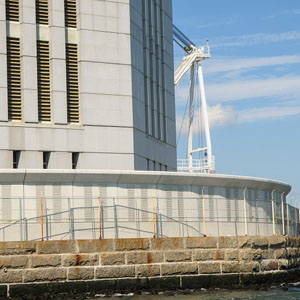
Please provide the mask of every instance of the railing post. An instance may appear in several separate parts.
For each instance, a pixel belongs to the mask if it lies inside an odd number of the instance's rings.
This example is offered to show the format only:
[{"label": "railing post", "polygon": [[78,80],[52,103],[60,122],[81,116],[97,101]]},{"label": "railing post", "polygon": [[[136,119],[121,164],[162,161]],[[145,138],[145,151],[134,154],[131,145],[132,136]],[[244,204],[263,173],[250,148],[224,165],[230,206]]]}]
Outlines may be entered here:
[{"label": "railing post", "polygon": [[287,202],[286,204],[287,218],[287,233],[289,237],[290,235],[290,227],[289,212],[289,206]]},{"label": "railing post", "polygon": [[273,235],[276,235],[275,220],[274,199],[274,194],[275,190],[272,190],[271,196],[272,210],[272,223],[273,231]]},{"label": "railing post", "polygon": [[98,199],[99,209],[99,239],[102,239],[102,216],[101,212],[102,208],[101,202],[101,198],[99,195]]},{"label": "railing post", "polygon": [[160,237],[163,237],[163,233],[162,224],[162,216],[160,213]]},{"label": "railing post", "polygon": [[204,190],[205,187],[203,185],[202,190],[201,196],[202,202],[202,206],[203,222],[203,235],[205,238],[207,234],[206,229],[206,223],[205,208]]},{"label": "railing post", "polygon": [[244,220],[245,232],[245,236],[248,236],[248,230],[247,215],[247,209],[246,194],[247,188],[244,188]]},{"label": "railing post", "polygon": [[43,199],[41,196],[40,198],[41,214],[41,241],[44,241],[44,222],[43,217],[44,219],[43,206]]},{"label": "railing post", "polygon": [[20,221],[20,240],[23,241],[23,223],[22,219],[23,219],[22,202],[22,200],[20,197],[19,200],[19,205]]},{"label": "railing post", "polygon": [[24,218],[25,224],[25,241],[28,241],[28,223],[27,218]]},{"label": "railing post", "polygon": [[48,209],[46,209],[46,214],[45,218],[46,222],[46,240],[49,240],[49,236],[48,225],[49,225],[48,222]]},{"label": "railing post", "polygon": [[281,195],[281,202],[282,218],[282,234],[284,237],[285,233],[285,224],[284,209],[284,204],[283,199],[284,191]]},{"label": "railing post", "polygon": [[74,226],[74,213],[73,208],[69,208],[69,231],[70,239],[73,240],[75,239]]},{"label": "railing post", "polygon": [[115,203],[115,199],[113,200],[114,204],[114,216],[115,232],[115,238],[118,238],[119,234],[118,236],[118,222],[117,209],[117,205]]},{"label": "railing post", "polygon": [[153,229],[153,238],[156,238],[156,231],[155,216],[155,208],[154,197],[152,197],[152,213]]},{"label": "railing post", "polygon": [[101,225],[102,237],[104,240],[104,214],[103,209],[104,209],[101,205]]}]

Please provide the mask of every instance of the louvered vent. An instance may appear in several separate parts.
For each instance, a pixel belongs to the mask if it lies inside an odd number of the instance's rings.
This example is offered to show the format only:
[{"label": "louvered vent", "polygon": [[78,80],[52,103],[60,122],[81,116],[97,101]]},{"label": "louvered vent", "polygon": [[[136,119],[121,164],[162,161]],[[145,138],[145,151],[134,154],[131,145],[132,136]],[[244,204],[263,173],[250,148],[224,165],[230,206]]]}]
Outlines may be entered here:
[{"label": "louvered vent", "polygon": [[19,22],[19,0],[6,0],[6,20],[9,21],[14,21]]},{"label": "louvered vent", "polygon": [[65,0],[65,27],[69,27],[76,28],[77,26],[77,19],[76,0]]},{"label": "louvered vent", "polygon": [[21,77],[20,54],[20,40],[17,38],[7,38],[7,69],[8,91],[8,120],[21,120],[22,116],[21,101]]},{"label": "louvered vent", "polygon": [[69,123],[79,123],[79,100],[78,67],[78,50],[76,44],[66,44],[66,61],[67,83],[67,98],[68,120]]},{"label": "louvered vent", "polygon": [[48,0],[36,0],[36,22],[37,24],[41,24],[48,25],[49,20],[48,7]]},{"label": "louvered vent", "polygon": [[38,86],[38,101],[39,121],[51,121],[51,113],[50,92],[50,69],[49,46],[49,41],[37,41],[37,64]]}]

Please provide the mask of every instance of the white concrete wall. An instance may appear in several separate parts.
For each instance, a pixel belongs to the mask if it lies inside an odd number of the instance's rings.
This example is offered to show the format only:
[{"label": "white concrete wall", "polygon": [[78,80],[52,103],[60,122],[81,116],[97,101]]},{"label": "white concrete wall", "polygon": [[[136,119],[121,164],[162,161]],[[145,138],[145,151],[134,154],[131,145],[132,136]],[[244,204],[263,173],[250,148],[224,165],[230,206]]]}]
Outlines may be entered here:
[{"label": "white concrete wall", "polygon": [[[33,239],[40,237],[40,221],[39,217],[41,213],[41,196],[45,213],[51,214],[65,211],[64,213],[51,217],[51,230],[52,234],[65,232],[69,230],[70,211],[74,208],[74,225],[78,229],[97,227],[99,222],[99,196],[102,202],[104,223],[105,228],[115,226],[114,204],[125,206],[117,208],[117,221],[120,228],[119,237],[144,237],[150,235],[153,227],[152,217],[153,201],[156,212],[162,215],[162,222],[163,234],[167,236],[196,236],[205,234],[209,236],[242,236],[246,234],[250,235],[271,236],[273,232],[271,201],[271,191],[275,190],[274,196],[275,206],[275,235],[283,235],[281,212],[281,193],[289,194],[290,186],[279,182],[262,179],[235,176],[217,175],[202,176],[188,175],[166,172],[122,172],[76,171],[24,171],[20,170],[12,171],[6,171],[0,174],[0,201],[1,205],[0,220],[0,240],[3,236],[3,227],[21,218],[28,218],[28,236]],[[283,201],[285,214],[284,218],[285,226],[285,233],[292,236],[296,236],[296,228],[299,223],[299,210],[288,205],[289,225],[287,221],[287,212],[286,197]],[[20,239],[20,222],[4,232],[7,239]],[[97,238],[97,229],[75,233],[75,238]],[[253,200],[246,192],[246,228],[245,221],[243,192],[244,188],[258,196]],[[105,238],[115,237],[115,231],[106,229]],[[136,227],[148,232],[138,234]],[[138,213],[126,207],[142,210]],[[170,218],[180,221],[180,223],[173,222]],[[132,228],[129,232],[124,227]],[[68,233],[64,238],[70,238]],[[23,229],[25,235],[24,224]]]},{"label": "white concrete wall", "polygon": [[[5,1],[0,0],[0,122],[0,150],[3,155],[0,160],[0,169],[12,167],[12,150],[22,151],[19,168],[42,168],[42,151],[51,151],[49,169],[71,169],[71,152],[79,152],[78,169],[116,169],[122,170],[147,169],[147,159],[167,166],[168,170],[174,170],[176,166],[173,67],[172,46],[168,48],[167,76],[170,83],[165,89],[168,94],[169,119],[168,124],[168,141],[165,142],[149,138],[145,132],[144,123],[145,114],[142,85],[143,77],[143,55],[139,55],[143,36],[138,35],[133,25],[133,19],[140,23],[139,18],[134,18],[132,11],[138,8],[140,0],[77,0],[78,28],[66,30],[64,22],[64,1],[49,0],[49,25],[35,25],[35,0],[20,1],[20,23],[5,21]],[[21,45],[22,91],[22,121],[7,122],[6,35],[20,37]],[[38,122],[36,39],[48,40],[50,47],[51,91],[51,113],[52,119],[50,123]],[[65,42],[78,43],[80,104],[80,124],[67,124]],[[171,26],[171,7],[167,6],[163,8],[166,18],[166,29]],[[170,6],[171,0],[163,0],[168,2]],[[172,38],[168,37],[169,43]]]}]

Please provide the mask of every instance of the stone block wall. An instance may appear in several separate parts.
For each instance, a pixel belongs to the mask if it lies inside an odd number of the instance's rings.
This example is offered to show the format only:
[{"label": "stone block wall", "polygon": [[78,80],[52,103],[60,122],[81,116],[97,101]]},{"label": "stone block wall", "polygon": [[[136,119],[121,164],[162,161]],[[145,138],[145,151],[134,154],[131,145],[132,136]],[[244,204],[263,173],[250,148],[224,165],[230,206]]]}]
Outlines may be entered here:
[{"label": "stone block wall", "polygon": [[0,297],[18,297],[23,295],[25,290],[34,300],[34,296],[43,293],[106,293],[118,291],[178,289],[196,288],[249,286],[255,284],[273,284],[277,282],[294,280],[299,275],[300,257],[300,239],[280,236],[271,237],[218,237],[146,239],[79,240],[75,241],[25,242],[14,242],[0,243]]}]

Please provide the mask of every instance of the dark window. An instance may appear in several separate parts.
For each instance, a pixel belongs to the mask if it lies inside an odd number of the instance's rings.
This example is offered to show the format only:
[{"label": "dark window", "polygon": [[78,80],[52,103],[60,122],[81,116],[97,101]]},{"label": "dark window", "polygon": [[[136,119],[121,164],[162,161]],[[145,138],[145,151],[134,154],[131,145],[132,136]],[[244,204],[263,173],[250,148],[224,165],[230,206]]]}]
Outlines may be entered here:
[{"label": "dark window", "polygon": [[167,165],[165,165],[165,171],[167,171]]},{"label": "dark window", "polygon": [[77,167],[79,157],[79,153],[74,153],[76,152],[72,153],[72,169],[76,169]]},{"label": "dark window", "polygon": [[162,165],[163,164],[159,163],[159,168],[161,172],[162,170]]},{"label": "dark window", "polygon": [[50,158],[50,152],[43,152],[43,169],[48,169],[49,162]]},{"label": "dark window", "polygon": [[147,159],[147,169],[149,172],[150,168],[150,161],[151,160]]},{"label": "dark window", "polygon": [[13,151],[13,168],[16,169],[18,168],[19,164],[20,157],[21,151]]}]

